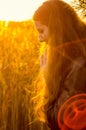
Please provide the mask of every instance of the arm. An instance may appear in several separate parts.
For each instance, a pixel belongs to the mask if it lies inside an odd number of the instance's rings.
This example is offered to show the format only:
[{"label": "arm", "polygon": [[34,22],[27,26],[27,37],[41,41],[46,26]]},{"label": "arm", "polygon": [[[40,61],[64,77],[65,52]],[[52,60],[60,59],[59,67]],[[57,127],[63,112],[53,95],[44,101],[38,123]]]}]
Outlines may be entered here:
[{"label": "arm", "polygon": [[45,67],[46,66],[47,58],[47,49],[45,49],[45,50],[41,56],[40,57],[40,67],[41,69]]}]

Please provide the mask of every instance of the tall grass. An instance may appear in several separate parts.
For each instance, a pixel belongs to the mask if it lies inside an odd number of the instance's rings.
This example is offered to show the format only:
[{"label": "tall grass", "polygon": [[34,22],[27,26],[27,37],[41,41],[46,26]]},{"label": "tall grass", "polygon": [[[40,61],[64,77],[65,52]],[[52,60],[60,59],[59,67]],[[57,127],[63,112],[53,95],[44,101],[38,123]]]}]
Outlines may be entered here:
[{"label": "tall grass", "polygon": [[32,84],[36,77],[39,69],[39,53],[40,43],[38,42],[37,33],[33,24],[32,20],[28,20],[30,21],[18,22],[10,22],[6,23],[5,21],[1,21],[0,24],[0,130],[29,130],[30,128],[29,123],[32,117],[31,116],[31,106],[32,108],[30,101],[30,93],[34,88],[34,86]]}]

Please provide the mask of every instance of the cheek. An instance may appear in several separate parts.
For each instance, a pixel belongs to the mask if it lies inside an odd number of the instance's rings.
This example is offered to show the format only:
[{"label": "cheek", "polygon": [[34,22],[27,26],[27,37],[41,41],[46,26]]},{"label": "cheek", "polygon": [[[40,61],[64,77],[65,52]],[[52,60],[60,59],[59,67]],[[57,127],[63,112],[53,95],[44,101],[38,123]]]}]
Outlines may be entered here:
[{"label": "cheek", "polygon": [[45,36],[44,38],[43,34],[39,34],[39,41],[41,42],[45,40]]},{"label": "cheek", "polygon": [[48,32],[47,30],[44,34],[45,39],[48,39]]}]

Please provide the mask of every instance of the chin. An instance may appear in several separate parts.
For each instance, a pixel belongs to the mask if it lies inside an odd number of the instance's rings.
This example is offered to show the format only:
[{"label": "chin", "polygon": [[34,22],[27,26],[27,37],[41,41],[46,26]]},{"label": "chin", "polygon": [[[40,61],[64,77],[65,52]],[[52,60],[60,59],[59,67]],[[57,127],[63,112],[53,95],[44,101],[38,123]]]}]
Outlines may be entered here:
[{"label": "chin", "polygon": [[40,40],[40,42],[46,42],[44,40]]}]

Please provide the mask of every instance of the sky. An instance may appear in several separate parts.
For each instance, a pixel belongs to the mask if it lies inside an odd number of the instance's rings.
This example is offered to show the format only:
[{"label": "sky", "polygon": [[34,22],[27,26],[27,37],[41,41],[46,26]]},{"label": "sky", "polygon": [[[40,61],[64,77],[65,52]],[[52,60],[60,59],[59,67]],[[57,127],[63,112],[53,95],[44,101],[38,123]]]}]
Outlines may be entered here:
[{"label": "sky", "polygon": [[10,21],[8,20],[19,21],[26,20],[31,18],[34,12],[39,5],[44,1],[46,0],[0,0],[0,20],[5,20]]},{"label": "sky", "polygon": [[[29,19],[31,19],[34,12],[37,8],[38,6],[42,4],[42,2],[47,1],[45,0],[0,0],[0,20],[4,20],[9,21],[9,20],[14,21],[21,21]],[[69,1],[71,0],[67,0],[65,1]]]}]

